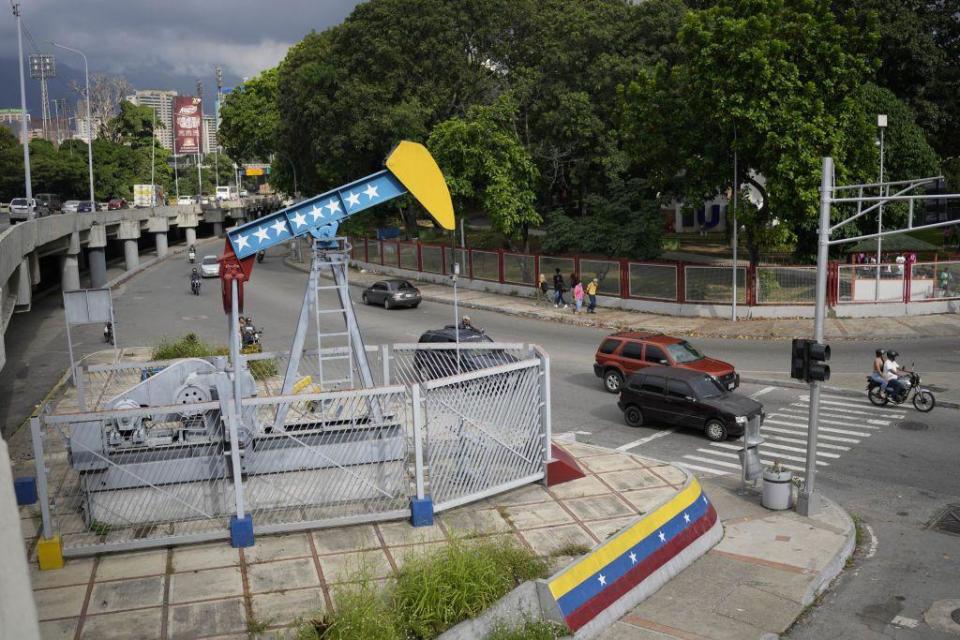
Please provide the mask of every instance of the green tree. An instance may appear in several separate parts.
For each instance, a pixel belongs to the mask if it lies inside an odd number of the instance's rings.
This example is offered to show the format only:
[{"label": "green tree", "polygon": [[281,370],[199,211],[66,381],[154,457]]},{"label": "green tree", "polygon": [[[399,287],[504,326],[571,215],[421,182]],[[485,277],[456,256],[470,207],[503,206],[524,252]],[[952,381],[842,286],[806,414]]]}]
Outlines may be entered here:
[{"label": "green tree", "polygon": [[661,192],[676,194],[692,205],[726,190],[732,181],[733,150],[737,151],[741,179],[756,193],[758,205],[755,215],[747,217],[746,240],[751,262],[757,264],[771,227],[783,222],[802,244],[815,228],[821,156],[835,156],[840,181],[851,171],[847,158],[857,158],[844,134],[846,119],[854,108],[852,96],[876,65],[870,53],[876,41],[876,32],[837,21],[826,0],[725,0],[710,8],[688,13],[679,35],[680,57],[676,65],[659,64],[653,72],[644,72],[625,92],[625,121],[630,135],[629,145]]},{"label": "green tree", "polygon": [[531,224],[538,224],[541,220],[534,207],[535,191],[538,171],[513,128],[516,105],[504,100],[492,106],[475,106],[470,108],[465,118],[453,118],[437,125],[430,135],[427,144],[444,173],[448,185],[461,213],[480,210],[488,213],[493,227],[509,236],[521,234],[523,241],[527,240],[527,230]]},{"label": "green tree", "polygon": [[277,68],[271,68],[238,86],[225,97],[221,110],[221,123],[218,132],[219,139],[229,157],[237,163],[268,160],[277,149],[277,137],[280,117],[277,100],[277,88],[278,72]]}]

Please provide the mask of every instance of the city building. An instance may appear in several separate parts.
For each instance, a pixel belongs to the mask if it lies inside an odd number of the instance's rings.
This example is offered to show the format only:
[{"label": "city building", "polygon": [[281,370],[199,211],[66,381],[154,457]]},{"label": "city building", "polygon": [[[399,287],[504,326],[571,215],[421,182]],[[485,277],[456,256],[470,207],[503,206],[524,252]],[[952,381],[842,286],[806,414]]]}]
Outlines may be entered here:
[{"label": "city building", "polygon": [[[101,125],[101,119],[97,117],[92,117],[89,122],[86,117],[78,117],[75,118],[76,130],[73,137],[81,140],[85,142],[89,142],[92,130],[92,139],[97,139]],[[92,126],[88,123],[92,121]]]},{"label": "city building", "polygon": [[202,119],[201,149],[203,154],[213,153],[215,151],[219,151],[217,137],[217,118],[213,115],[204,115]]},{"label": "city building", "polygon": [[155,90],[137,90],[133,95],[127,96],[127,100],[136,105],[150,107],[156,109],[156,115],[158,123],[162,123],[162,128],[158,124],[155,135],[163,148],[173,149],[173,99],[179,94],[175,91]]},{"label": "city building", "polygon": [[[9,129],[20,141],[21,135],[21,110],[17,108],[5,108],[0,110],[0,125]],[[31,127],[31,118],[29,113],[27,113],[27,123],[28,131]]]}]

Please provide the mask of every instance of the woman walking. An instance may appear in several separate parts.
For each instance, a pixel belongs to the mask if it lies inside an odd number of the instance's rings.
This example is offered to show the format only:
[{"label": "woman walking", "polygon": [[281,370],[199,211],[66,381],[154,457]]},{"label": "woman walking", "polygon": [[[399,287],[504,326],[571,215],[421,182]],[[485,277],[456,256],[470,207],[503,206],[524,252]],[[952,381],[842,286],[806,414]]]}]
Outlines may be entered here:
[{"label": "woman walking", "polygon": [[576,284],[573,289],[573,293],[575,302],[574,315],[580,312],[582,308],[584,297],[585,292],[581,282],[578,280]]}]

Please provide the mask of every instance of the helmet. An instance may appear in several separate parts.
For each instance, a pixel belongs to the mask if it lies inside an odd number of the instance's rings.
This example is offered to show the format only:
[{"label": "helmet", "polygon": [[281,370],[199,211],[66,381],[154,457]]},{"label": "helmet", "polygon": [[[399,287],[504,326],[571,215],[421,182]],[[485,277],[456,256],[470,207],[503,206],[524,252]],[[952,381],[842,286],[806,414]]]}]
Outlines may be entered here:
[{"label": "helmet", "polygon": [[193,275],[198,273],[198,270],[195,266],[192,270]]},{"label": "helmet", "polygon": [[891,360],[896,360],[899,355],[898,352],[892,350],[886,352],[887,357]]},{"label": "helmet", "polygon": [[879,357],[883,357],[885,353],[885,350],[881,349],[877,349],[876,352],[876,356]]}]

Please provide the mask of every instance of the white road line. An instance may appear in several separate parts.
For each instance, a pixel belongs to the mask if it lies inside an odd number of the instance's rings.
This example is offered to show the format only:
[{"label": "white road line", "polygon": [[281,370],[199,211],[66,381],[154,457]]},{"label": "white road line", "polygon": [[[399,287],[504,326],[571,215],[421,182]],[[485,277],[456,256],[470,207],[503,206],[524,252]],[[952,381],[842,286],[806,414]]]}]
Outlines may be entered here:
[{"label": "white road line", "polygon": [[[806,445],[806,439],[792,438],[781,436],[766,436],[767,440],[772,440],[780,442],[785,442]],[[850,447],[819,442],[818,440],[818,449],[823,448],[842,451],[849,451]]]},{"label": "white road line", "polygon": [[[821,410],[818,414],[822,417],[851,420],[864,420],[870,424],[880,426],[890,426],[891,420],[882,420],[871,418],[862,418],[858,416],[853,416],[836,413],[827,412]],[[788,412],[808,416],[808,407],[795,407],[792,405],[788,407],[782,407],[777,411],[784,412]]]},{"label": "white road line", "polygon": [[[849,418],[858,418],[862,416],[868,416],[872,418],[887,418],[893,420],[903,419],[906,414],[894,414],[888,413],[863,411],[855,409],[849,409],[833,407],[821,407],[822,410],[833,413],[840,413]],[[791,407],[795,407],[799,410],[805,411],[809,410],[809,402],[798,402],[790,405]]]},{"label": "white road line", "polygon": [[[801,431],[791,430],[774,427],[769,427],[765,424],[761,429],[761,433],[771,432],[806,436],[806,431]],[[836,442],[843,442],[853,444],[857,444],[861,442],[860,440],[856,439],[837,436],[830,436],[822,434],[818,434],[818,440],[828,440]]]},{"label": "white road line", "polygon": [[778,387],[772,386],[768,386],[754,393],[749,396],[751,399],[755,399],[772,391]]},{"label": "white road line", "polygon": [[718,466],[740,470],[741,466],[739,465],[700,456],[688,455],[684,455],[683,458],[687,460],[691,460],[703,463],[713,464]]},{"label": "white road line", "polygon": [[[818,426],[818,432],[824,432],[863,437],[868,437],[873,434],[866,432],[849,430]],[[779,425],[806,429],[808,425],[767,418],[764,422]]]},{"label": "white road line", "polygon": [[715,475],[727,475],[731,473],[726,470],[722,470],[696,465],[681,461],[675,461],[672,463],[689,470],[698,471]]},{"label": "white road line", "polygon": [[616,448],[617,451],[627,451],[659,438],[669,435],[675,431],[675,429],[666,429],[646,437],[627,443]]},{"label": "white road line", "polygon": [[[760,446],[766,449],[776,449],[806,454],[806,448],[802,448],[777,444],[767,441]],[[712,446],[738,451],[742,448],[736,445],[724,443],[712,443]],[[824,457],[836,459],[839,459],[840,455],[835,453],[829,453],[820,451],[818,446],[817,454]]]},{"label": "white road line", "polygon": [[869,534],[871,539],[869,546],[868,551],[865,556],[865,559],[870,559],[876,554],[878,545],[878,539],[874,532],[872,528],[869,524],[864,523],[864,526]]},{"label": "white road line", "polygon": [[[889,409],[878,407],[874,407],[871,405],[863,405],[821,400],[821,404],[836,405],[828,410],[848,413],[852,413],[864,415],[870,415],[902,419],[907,415],[904,413],[890,413]],[[809,399],[801,396],[799,399],[802,404],[809,405]],[[860,409],[853,409],[848,407],[860,407]],[[868,412],[861,409],[870,409]]]},{"label": "white road line", "polygon": [[[698,448],[697,451],[703,453],[707,453],[733,459],[739,460],[739,456],[735,453],[728,453],[724,451],[720,451],[708,449]],[[777,458],[782,459],[789,460],[803,464],[805,464],[806,460],[807,459],[794,456],[784,455],[778,455]],[[828,463],[817,460],[817,464],[821,466],[830,466]],[[763,460],[763,464],[773,464],[769,461]]]},{"label": "white road line", "polygon": [[[881,428],[876,425],[869,425],[858,422],[852,424],[847,422],[825,419],[819,417],[819,423],[840,426],[852,426],[857,428],[861,428],[878,430]],[[772,413],[767,415],[770,417],[778,417],[795,420],[799,420],[800,418],[792,414],[778,413]]]}]

